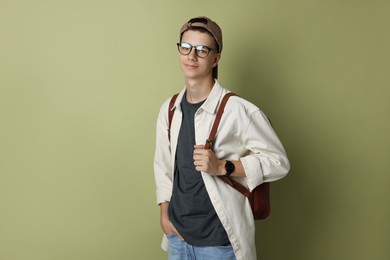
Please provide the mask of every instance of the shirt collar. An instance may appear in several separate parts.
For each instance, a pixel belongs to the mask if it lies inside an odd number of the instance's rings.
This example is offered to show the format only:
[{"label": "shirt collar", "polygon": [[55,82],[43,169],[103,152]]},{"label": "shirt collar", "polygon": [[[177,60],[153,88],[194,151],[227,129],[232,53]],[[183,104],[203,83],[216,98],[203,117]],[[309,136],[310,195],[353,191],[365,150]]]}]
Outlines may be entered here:
[{"label": "shirt collar", "polygon": [[[217,107],[222,96],[223,92],[223,88],[217,80],[215,78],[215,83],[213,86],[209,95],[205,101],[200,108],[208,112],[213,114],[216,113]],[[179,94],[172,109],[180,109],[180,104],[185,93],[186,89],[185,87]]]}]

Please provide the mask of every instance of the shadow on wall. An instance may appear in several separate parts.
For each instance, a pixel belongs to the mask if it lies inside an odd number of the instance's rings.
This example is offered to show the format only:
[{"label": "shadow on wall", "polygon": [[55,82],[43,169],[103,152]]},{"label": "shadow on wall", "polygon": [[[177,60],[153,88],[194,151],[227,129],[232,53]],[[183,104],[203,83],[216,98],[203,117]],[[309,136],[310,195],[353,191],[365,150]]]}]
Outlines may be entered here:
[{"label": "shadow on wall", "polygon": [[317,185],[317,173],[313,173],[308,164],[306,155],[316,151],[318,156],[322,156],[316,147],[316,135],[305,135],[305,127],[307,123],[304,117],[294,112],[294,104],[300,100],[289,99],[289,87],[281,77],[282,72],[283,56],[277,45],[266,46],[261,43],[251,39],[252,45],[244,49],[240,48],[232,52],[240,54],[233,58],[239,65],[234,73],[238,83],[237,93],[241,96],[255,104],[270,118],[277,133],[287,151],[291,164],[291,169],[286,178],[271,184],[271,216],[266,220],[256,221],[256,244],[258,255],[263,259],[309,259],[307,255],[307,246],[321,236],[319,226],[326,226],[326,219],[327,199],[321,185]]}]

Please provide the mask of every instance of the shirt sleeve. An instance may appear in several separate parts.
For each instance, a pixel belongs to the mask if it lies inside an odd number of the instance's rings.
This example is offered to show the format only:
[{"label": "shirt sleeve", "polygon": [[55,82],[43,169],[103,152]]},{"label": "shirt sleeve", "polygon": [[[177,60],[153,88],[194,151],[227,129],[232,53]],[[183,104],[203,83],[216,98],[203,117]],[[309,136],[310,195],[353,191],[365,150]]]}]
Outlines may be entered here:
[{"label": "shirt sleeve", "polygon": [[168,106],[169,100],[167,100],[162,106],[159,113],[157,121],[156,132],[156,142],[154,160],[154,174],[155,178],[156,190],[157,204],[161,204],[163,202],[170,201],[172,193],[172,186],[173,188],[172,177],[173,171],[171,163],[171,158],[170,143],[168,139]]},{"label": "shirt sleeve", "polygon": [[262,183],[274,181],[283,178],[289,172],[290,166],[285,150],[266,116],[259,110],[255,110],[250,115],[248,125],[243,134],[243,144],[249,152],[248,154],[240,159],[245,170],[247,185],[250,191]]}]

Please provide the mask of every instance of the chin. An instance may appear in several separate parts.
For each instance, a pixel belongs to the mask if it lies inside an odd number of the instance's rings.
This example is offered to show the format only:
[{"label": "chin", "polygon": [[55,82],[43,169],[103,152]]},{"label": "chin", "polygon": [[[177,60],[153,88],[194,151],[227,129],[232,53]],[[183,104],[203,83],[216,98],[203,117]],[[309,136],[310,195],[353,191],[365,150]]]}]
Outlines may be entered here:
[{"label": "chin", "polygon": [[184,76],[189,79],[195,79],[200,77],[201,76],[197,73],[190,72],[186,71],[185,73],[184,71]]}]

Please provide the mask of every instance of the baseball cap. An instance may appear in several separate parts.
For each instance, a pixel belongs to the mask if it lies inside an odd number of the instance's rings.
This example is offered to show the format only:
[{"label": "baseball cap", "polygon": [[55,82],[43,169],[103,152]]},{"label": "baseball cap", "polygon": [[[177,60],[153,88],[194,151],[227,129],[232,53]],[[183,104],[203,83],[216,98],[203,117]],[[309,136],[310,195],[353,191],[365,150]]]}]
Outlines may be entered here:
[{"label": "baseball cap", "polygon": [[218,26],[219,25],[210,19],[204,16],[200,16],[191,19],[182,26],[180,32],[180,36],[186,31],[192,28],[193,27],[198,27],[203,28],[209,32],[214,38],[218,46],[219,52],[223,51],[222,50],[222,33],[221,28]]}]

